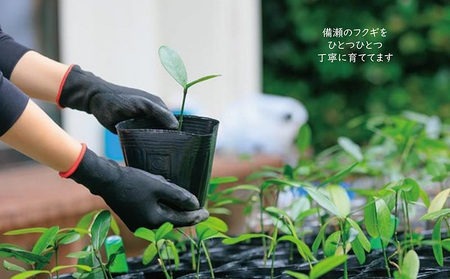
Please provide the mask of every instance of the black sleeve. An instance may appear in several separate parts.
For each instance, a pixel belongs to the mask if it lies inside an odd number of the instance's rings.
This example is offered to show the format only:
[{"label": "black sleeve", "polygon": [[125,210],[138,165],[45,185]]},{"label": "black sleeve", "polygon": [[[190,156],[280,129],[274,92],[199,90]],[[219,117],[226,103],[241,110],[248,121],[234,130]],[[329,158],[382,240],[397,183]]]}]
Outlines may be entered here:
[{"label": "black sleeve", "polygon": [[0,71],[0,136],[7,132],[14,124],[23,112],[28,102],[29,98],[19,89],[13,85],[10,81],[3,77],[2,73]]},{"label": "black sleeve", "polygon": [[24,54],[30,50],[30,49],[20,44],[15,41],[8,35],[4,33],[0,26],[0,70],[3,74],[5,78],[9,79],[14,68],[17,63]]}]

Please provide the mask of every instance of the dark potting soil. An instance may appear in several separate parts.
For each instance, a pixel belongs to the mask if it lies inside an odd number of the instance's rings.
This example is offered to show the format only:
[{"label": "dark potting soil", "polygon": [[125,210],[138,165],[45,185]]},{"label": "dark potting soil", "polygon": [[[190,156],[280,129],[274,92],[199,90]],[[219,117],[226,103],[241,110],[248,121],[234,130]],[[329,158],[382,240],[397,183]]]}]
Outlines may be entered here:
[{"label": "dark potting soil", "polygon": [[139,273],[135,273],[122,275],[121,276],[113,277],[116,279],[145,279],[144,273],[140,272]]}]

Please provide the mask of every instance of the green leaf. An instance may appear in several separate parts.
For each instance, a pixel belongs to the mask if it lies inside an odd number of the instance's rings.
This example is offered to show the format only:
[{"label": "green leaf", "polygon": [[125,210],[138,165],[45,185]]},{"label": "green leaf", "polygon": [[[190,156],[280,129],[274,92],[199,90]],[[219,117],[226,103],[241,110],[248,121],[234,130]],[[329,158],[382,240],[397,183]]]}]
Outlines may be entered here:
[{"label": "green leaf", "polygon": [[159,49],[159,57],[161,62],[163,66],[170,75],[185,89],[187,85],[187,74],[185,66],[181,58],[176,51],[169,47],[165,46],[161,46]]},{"label": "green leaf", "polygon": [[48,263],[48,259],[46,257],[24,250],[24,249],[14,245],[8,244],[0,244],[0,255],[3,257],[12,257],[17,259],[28,264],[39,263]]},{"label": "green leaf", "polygon": [[313,267],[310,273],[310,278],[313,279],[319,278],[330,271],[344,263],[347,259],[347,255],[339,255],[337,256],[333,256],[325,259],[320,262]]},{"label": "green leaf", "polygon": [[297,187],[298,187],[301,185],[297,182],[296,182],[280,179],[269,179],[265,181],[264,181],[261,186],[261,190],[263,191],[269,187],[274,185],[278,187],[278,188],[282,188],[286,186]]},{"label": "green leaf", "polygon": [[199,242],[202,241],[203,241],[211,237],[216,235],[218,232],[217,230],[211,229],[207,226],[202,224],[198,224],[195,226],[197,237]]},{"label": "green leaf", "polygon": [[[361,266],[366,261],[366,257],[363,246],[361,244],[358,238],[351,242],[351,246],[357,259]],[[369,244],[370,246],[370,243]]]},{"label": "green leaf", "polygon": [[324,250],[323,250],[326,257],[329,257],[334,255],[339,244],[341,236],[341,232],[340,231],[336,231],[329,236],[328,237],[325,242],[324,246]]},{"label": "green leaf", "polygon": [[364,248],[365,251],[370,252],[371,248],[371,246],[370,241],[369,241],[360,227],[355,221],[349,218],[346,218],[346,220],[350,225],[353,228],[358,231],[357,240],[358,240],[360,245]]},{"label": "green leaf", "polygon": [[304,259],[308,261],[308,259],[314,261],[316,261],[316,258],[313,256],[311,251],[309,247],[301,240],[291,235],[287,235],[280,237],[278,240],[279,242],[284,241],[288,241],[293,243],[296,244],[298,252]]},{"label": "green leaf", "polygon": [[357,162],[342,170],[325,180],[320,186],[325,185],[329,183],[336,183],[341,182],[343,178],[344,178],[349,174],[350,174],[353,169],[360,163]]},{"label": "green leaf", "polygon": [[[280,176],[281,175],[277,172],[273,171],[263,171],[259,172],[256,172],[249,175],[245,180],[246,182],[250,181],[263,178],[279,178]],[[259,191],[259,188],[257,188],[258,190],[256,191]]]},{"label": "green leaf", "polygon": [[429,213],[426,214],[421,217],[420,220],[431,220],[442,217],[442,216],[446,216],[450,215],[450,208],[447,208],[443,209]]},{"label": "green leaf", "polygon": [[369,198],[367,204],[364,208],[364,221],[366,229],[369,235],[373,238],[378,238],[379,234],[377,223],[376,209],[375,202],[372,198]]},{"label": "green leaf", "polygon": [[155,234],[152,230],[142,227],[140,228],[139,228],[134,232],[134,236],[138,237],[151,242],[156,242],[156,238]]},{"label": "green leaf", "polygon": [[3,262],[3,266],[6,270],[10,271],[23,272],[27,272],[25,271],[27,270],[22,267],[4,260]]},{"label": "green leaf", "polygon": [[167,241],[168,245],[172,251],[174,263],[175,265],[175,270],[178,270],[180,262],[179,255],[178,251],[176,247],[172,241]]},{"label": "green leaf", "polygon": [[301,155],[304,154],[304,153],[310,145],[311,143],[311,129],[309,125],[305,123],[300,127],[296,141],[297,147]]},{"label": "green leaf", "polygon": [[57,266],[51,269],[51,273],[65,269],[71,268],[75,268],[90,272],[91,270],[92,272],[92,268],[86,265],[65,265],[61,266]]},{"label": "green leaf", "polygon": [[379,233],[382,240],[386,242],[387,241],[392,237],[391,222],[391,215],[390,211],[388,207],[383,199],[377,199],[375,203],[376,208],[376,212],[377,228]]},{"label": "green leaf", "polygon": [[144,265],[148,265],[154,258],[157,254],[157,249],[155,243],[151,243],[145,250],[142,256],[142,262]]},{"label": "green leaf", "polygon": [[258,192],[260,192],[260,189],[257,187],[253,185],[241,185],[233,187],[224,190],[218,193],[223,194],[230,194],[238,190],[248,190]]},{"label": "green leaf", "polygon": [[94,220],[91,228],[92,242],[93,246],[95,250],[99,250],[100,248],[103,244],[107,236],[111,223],[111,214],[108,210],[103,210],[97,214]]},{"label": "green leaf", "polygon": [[279,218],[283,216],[288,216],[286,212],[276,207],[271,206],[263,208],[265,209],[263,210],[268,213],[274,217],[277,218]]},{"label": "green leaf", "polygon": [[351,227],[350,229],[349,227],[348,233],[348,237],[347,241],[350,242],[352,242],[357,239],[357,237],[359,233],[357,230]]},{"label": "green leaf", "polygon": [[339,210],[340,216],[345,216],[349,215],[351,210],[351,206],[350,199],[345,189],[342,187],[338,185],[332,184],[327,184],[326,188],[330,195],[331,200],[333,203],[337,208]]},{"label": "green leaf", "polygon": [[272,239],[270,243],[270,247],[268,252],[267,257],[270,257],[275,248],[277,244],[278,230],[278,225],[279,219],[277,219],[275,224],[274,227],[273,233],[272,235]]},{"label": "green leaf", "polygon": [[322,239],[325,235],[325,232],[327,227],[332,221],[336,219],[336,217],[332,218],[322,225],[322,226],[318,233],[316,238],[313,243],[312,248],[313,253],[316,254],[320,246]]},{"label": "green leaf", "polygon": [[222,184],[233,183],[238,181],[238,178],[233,176],[230,176],[226,177],[219,177],[211,178],[209,182],[211,184]]},{"label": "green leaf", "polygon": [[114,234],[115,235],[120,235],[120,229],[118,224],[116,220],[112,215],[111,217],[111,225],[110,227]]},{"label": "green leaf", "polygon": [[220,219],[216,217],[210,216],[208,219],[200,223],[198,223],[206,226],[211,229],[213,229],[217,231],[222,232],[224,233],[228,231],[228,227],[226,223]]},{"label": "green leaf", "polygon": [[214,74],[216,75],[211,75],[205,76],[188,83],[185,87],[187,89],[196,84],[207,80],[221,76],[220,74]]},{"label": "green leaf", "polygon": [[87,213],[83,216],[82,217],[78,222],[76,226],[78,228],[89,230],[91,226],[94,216],[98,214],[99,211],[98,210]]},{"label": "green leaf", "polygon": [[234,238],[228,238],[223,240],[222,243],[229,245],[235,244],[240,242],[248,240],[254,238],[261,238],[263,237],[271,239],[272,238],[264,234],[243,234],[239,236]]},{"label": "green leaf", "polygon": [[227,208],[221,207],[217,207],[219,208],[208,208],[208,210],[210,214],[219,215],[231,215],[231,211]]},{"label": "green leaf", "polygon": [[74,232],[61,233],[60,231],[56,237],[55,242],[56,242],[60,245],[65,245],[70,244],[80,239],[80,233],[76,232],[72,231]]},{"label": "green leaf", "polygon": [[406,254],[403,260],[403,263],[400,270],[402,275],[406,275],[408,279],[409,278],[417,278],[418,272],[419,272],[420,264],[419,258],[417,254],[414,250],[409,250]]},{"label": "green leaf", "polygon": [[[99,267],[100,263],[96,257],[94,253],[91,253],[91,254],[83,258],[79,258],[77,262],[78,264],[82,265],[86,265],[92,267]],[[94,268],[94,270],[93,271],[86,274],[86,272],[84,271],[80,272],[84,274],[83,277],[79,277],[79,278],[92,279],[104,279],[103,273],[99,272],[100,270],[101,272],[100,268]],[[92,245],[88,245],[82,250],[85,251],[89,251],[93,252],[93,249]],[[77,276],[72,275],[75,277]]]},{"label": "green leaf", "polygon": [[168,234],[172,231],[173,227],[172,223],[166,222],[160,226],[157,230],[155,234],[155,238],[156,242],[157,242],[162,239]]},{"label": "green leaf", "polygon": [[35,276],[39,274],[52,274],[48,271],[44,270],[35,270],[31,271],[27,271],[16,275],[10,278],[13,279],[24,279],[29,278]]},{"label": "green leaf", "polygon": [[47,231],[48,229],[49,228],[37,227],[35,228],[31,228],[21,229],[9,231],[4,233],[4,235],[19,235],[31,233],[43,233]]},{"label": "green leaf", "polygon": [[297,279],[309,279],[310,277],[304,274],[292,271],[285,271],[284,274],[286,274]]},{"label": "green leaf", "polygon": [[424,189],[420,188],[419,190],[419,194],[426,207],[429,208],[430,204],[429,196],[428,195]]},{"label": "green leaf", "polygon": [[327,197],[317,189],[312,187],[304,187],[304,189],[311,197],[314,200],[323,208],[333,214],[335,214],[339,216],[343,217],[345,216],[341,216],[339,211],[330,199]]},{"label": "green leaf", "polygon": [[65,256],[71,258],[75,258],[79,259],[84,258],[93,254],[95,252],[91,251],[81,251],[77,252],[69,253],[69,254]]},{"label": "green leaf", "polygon": [[54,240],[59,230],[59,226],[55,226],[50,228],[45,232],[44,232],[35,244],[32,250],[32,253],[39,254],[41,254]]},{"label": "green leaf", "polygon": [[355,143],[350,139],[346,137],[339,137],[337,141],[338,141],[339,146],[345,151],[353,157],[358,161],[362,161],[363,159],[363,154],[362,154],[360,146]]},{"label": "green leaf", "polygon": [[434,256],[437,262],[440,266],[443,266],[443,252],[441,238],[441,227],[442,217],[437,220],[437,221],[433,229],[432,236],[432,240],[436,243],[432,245],[432,247]]},{"label": "green leaf", "polygon": [[428,209],[428,213],[431,213],[442,209],[450,194],[450,188],[445,190],[444,190],[437,194],[430,204],[430,205]]},{"label": "green leaf", "polygon": [[450,238],[449,238],[442,240],[442,244],[443,248],[444,248],[448,251],[450,251]]}]

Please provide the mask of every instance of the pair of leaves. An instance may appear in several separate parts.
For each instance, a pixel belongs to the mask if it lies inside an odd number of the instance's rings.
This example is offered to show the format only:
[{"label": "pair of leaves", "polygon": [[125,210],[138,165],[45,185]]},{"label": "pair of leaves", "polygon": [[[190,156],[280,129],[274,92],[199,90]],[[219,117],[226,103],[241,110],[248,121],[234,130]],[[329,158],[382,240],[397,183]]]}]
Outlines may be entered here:
[{"label": "pair of leaves", "polygon": [[376,238],[380,236],[383,241],[389,241],[391,238],[393,233],[391,227],[391,214],[389,208],[383,198],[379,198],[374,201],[369,197],[368,203],[364,209],[364,220],[367,232],[371,237]]},{"label": "pair of leaves", "polygon": [[148,228],[139,228],[135,231],[134,235],[137,237],[141,238],[148,241],[152,243],[155,243],[167,236],[173,229],[173,225],[168,222],[163,223],[158,229],[154,230],[146,229]]},{"label": "pair of leaves", "polygon": [[163,66],[170,75],[186,90],[190,87],[198,83],[220,76],[219,74],[205,76],[193,81],[188,83],[188,78],[186,69],[182,59],[172,48],[165,46],[161,46],[159,49],[159,57],[161,62]]},{"label": "pair of leaves", "polygon": [[319,278],[330,271],[341,265],[347,260],[347,256],[345,255],[337,255],[325,259],[316,264],[311,270],[309,276],[301,273],[291,271],[287,271],[284,273],[298,279],[315,279]]}]

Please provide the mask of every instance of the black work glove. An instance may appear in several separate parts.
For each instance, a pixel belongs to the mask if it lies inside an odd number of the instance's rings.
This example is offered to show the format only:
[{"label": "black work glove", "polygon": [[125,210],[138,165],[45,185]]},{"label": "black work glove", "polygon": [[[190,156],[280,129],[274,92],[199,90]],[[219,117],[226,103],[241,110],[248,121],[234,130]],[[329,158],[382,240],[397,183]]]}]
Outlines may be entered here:
[{"label": "black work glove", "polygon": [[107,82],[91,73],[92,72],[83,71],[78,65],[74,65],[67,73],[65,79],[63,79],[57,102],[60,107],[67,107],[85,112],[94,115],[101,124],[111,132],[116,133],[115,125],[121,121],[133,118],[146,117],[159,123],[170,129],[176,129],[178,126],[178,121],[159,97],[141,90],[120,86]]},{"label": "black work glove", "polygon": [[165,180],[162,176],[153,175],[144,171],[130,167],[126,167],[120,166],[117,162],[100,157],[90,150],[87,149],[76,170],[68,177],[85,186],[94,194],[101,196],[114,212],[118,215],[131,231],[135,231],[138,227],[145,227],[150,229],[157,228],[165,222],[171,222],[175,227],[190,226],[205,220],[210,214],[203,208],[199,209],[199,203],[196,197],[186,190]]}]

